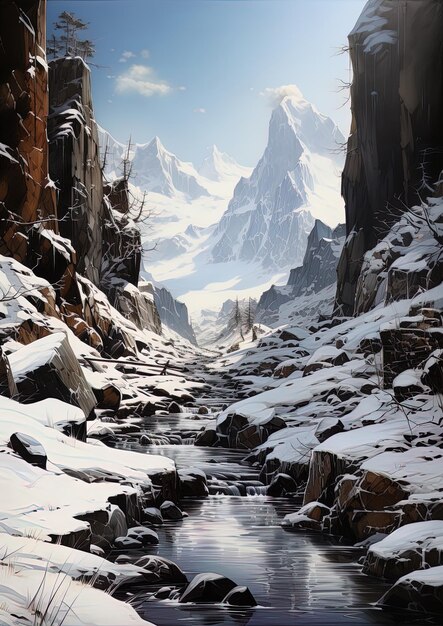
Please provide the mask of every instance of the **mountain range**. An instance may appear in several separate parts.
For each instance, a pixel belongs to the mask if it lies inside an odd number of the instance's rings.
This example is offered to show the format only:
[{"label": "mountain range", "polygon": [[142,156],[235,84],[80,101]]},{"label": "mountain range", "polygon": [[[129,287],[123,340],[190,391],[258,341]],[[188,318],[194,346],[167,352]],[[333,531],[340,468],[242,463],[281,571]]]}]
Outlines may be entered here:
[{"label": "mountain range", "polygon": [[343,218],[343,204],[340,194],[340,174],[343,164],[343,157],[340,147],[345,141],[339,129],[330,118],[322,114],[300,94],[283,97],[271,114],[266,148],[254,169],[241,166],[231,157],[215,146],[210,147],[200,167],[181,160],[165,148],[158,137],[145,144],[132,144],[129,149],[100,128],[100,142],[103,149],[107,145],[106,172],[111,177],[120,175],[122,158],[127,156],[132,166],[134,193],[147,191],[147,209],[156,213],[148,228],[142,227],[142,238],[146,249],[156,248],[144,259],[142,276],[165,286],[195,314],[201,309],[219,310],[225,301],[237,298],[260,297],[263,291],[286,280],[290,270],[302,265],[309,236],[317,220],[321,220],[327,228],[336,226]]}]

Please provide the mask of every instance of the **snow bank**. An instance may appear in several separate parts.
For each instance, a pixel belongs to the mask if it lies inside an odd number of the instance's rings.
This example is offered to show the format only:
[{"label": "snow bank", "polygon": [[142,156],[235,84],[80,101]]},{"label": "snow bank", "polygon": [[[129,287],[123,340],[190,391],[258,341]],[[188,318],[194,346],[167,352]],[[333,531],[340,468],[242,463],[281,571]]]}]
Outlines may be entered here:
[{"label": "snow bank", "polygon": [[[162,456],[113,449],[76,440],[42,424],[48,406],[38,407],[36,416],[32,405],[23,405],[4,397],[0,397],[0,453],[0,492],[11,494],[0,506],[0,525],[7,532],[23,534],[35,534],[42,539],[49,540],[51,534],[64,535],[88,529],[88,524],[73,518],[99,510],[109,510],[109,498],[120,494],[135,495],[138,484],[150,488],[149,474],[175,471],[174,462]],[[47,471],[34,467],[12,454],[8,446],[10,437],[14,432],[21,432],[34,438],[42,444],[48,458]],[[102,482],[88,483],[69,477],[63,470],[99,473],[106,479]],[[118,480],[127,481],[126,485],[119,484]],[[135,487],[128,486],[129,481]]]},{"label": "snow bank", "polygon": [[13,626],[33,625],[40,622],[42,615],[45,615],[45,622],[54,626],[109,626],[153,626],[148,622],[142,620],[131,606],[115,599],[111,596],[89,586],[72,580],[69,576],[49,571],[18,569],[12,567],[0,567],[0,619],[2,623]]},{"label": "snow bank", "polygon": [[436,520],[434,521],[426,521],[409,524],[396,530],[382,540],[369,547],[368,554],[376,558],[389,559],[394,559],[399,558],[400,554],[411,550],[422,552],[434,549],[443,552],[443,521]]}]

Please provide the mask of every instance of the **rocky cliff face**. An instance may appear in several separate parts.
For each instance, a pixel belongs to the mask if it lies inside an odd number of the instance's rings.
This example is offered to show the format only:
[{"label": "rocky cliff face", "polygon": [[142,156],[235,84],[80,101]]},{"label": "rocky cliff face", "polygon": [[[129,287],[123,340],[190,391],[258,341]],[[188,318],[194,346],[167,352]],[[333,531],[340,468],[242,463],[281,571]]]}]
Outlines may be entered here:
[{"label": "rocky cliff face", "polygon": [[[4,0],[0,6],[0,115],[0,252],[24,262],[28,251],[27,233],[31,222],[50,216],[55,216],[55,200],[53,188],[48,177],[48,148],[46,134],[46,123],[48,108],[47,72],[46,57],[46,4],[41,0],[28,0],[19,3],[12,0]],[[49,220],[46,226],[56,229],[55,222]]]},{"label": "rocky cliff face", "polygon": [[162,329],[159,315],[152,294],[138,287],[142,251],[141,236],[140,231],[132,218],[131,201],[127,179],[121,178],[105,185],[103,236],[103,252],[100,285],[113,305],[139,328],[148,330],[160,335]]},{"label": "rocky cliff face", "polygon": [[353,314],[355,292],[365,252],[374,246],[379,238],[388,232],[390,227],[407,208],[418,202],[420,197],[432,195],[441,170],[441,154],[443,143],[443,49],[441,43],[441,34],[443,27],[443,4],[437,0],[405,0],[399,3],[388,0],[370,0],[348,38],[354,77],[351,89],[352,121],[345,167],[342,179],[342,190],[346,205],[347,240],[338,267],[337,305],[346,314]]},{"label": "rocky cliff face", "polygon": [[102,173],[101,169],[97,126],[93,116],[90,73],[89,69],[81,58],[63,58],[50,63],[49,73],[50,111],[48,126],[48,132],[50,143],[50,174],[58,189],[58,211],[61,234],[70,239],[78,254],[78,270],[95,284],[99,286],[102,257],[102,226],[104,214]]},{"label": "rocky cliff face", "polygon": [[104,188],[105,196],[105,216],[102,233],[103,241],[103,255],[101,271],[101,285],[110,296],[111,300],[115,299],[115,292],[119,282],[127,282],[135,286],[138,284],[141,260],[141,239],[140,232],[131,217],[128,181],[122,178],[106,184]]},{"label": "rocky cliff face", "polygon": [[282,305],[294,301],[300,296],[311,296],[319,292],[326,287],[335,283],[337,261],[341,252],[345,237],[345,225],[339,225],[333,230],[320,220],[316,220],[314,227],[309,235],[306,251],[302,265],[291,270],[287,285],[281,287],[273,285],[270,289],[263,293],[259,301],[257,309],[257,320],[266,324],[279,323],[279,310]]},{"label": "rocky cliff face", "polygon": [[162,323],[170,329],[183,337],[192,343],[196,345],[197,343],[194,331],[189,319],[189,315],[186,305],[173,298],[170,292],[165,288],[154,286],[150,283],[141,283],[141,290],[152,293]]},{"label": "rocky cliff face", "polygon": [[133,220],[130,194],[127,179],[119,178],[104,185],[100,153],[98,127],[94,119],[91,86],[90,70],[81,58],[62,58],[50,63],[50,112],[48,128],[50,143],[50,171],[58,189],[58,214],[60,218],[60,232],[70,240],[77,253],[77,271],[105,292],[111,304],[139,328],[161,334],[161,323],[152,297],[137,290],[142,252],[140,231]]}]

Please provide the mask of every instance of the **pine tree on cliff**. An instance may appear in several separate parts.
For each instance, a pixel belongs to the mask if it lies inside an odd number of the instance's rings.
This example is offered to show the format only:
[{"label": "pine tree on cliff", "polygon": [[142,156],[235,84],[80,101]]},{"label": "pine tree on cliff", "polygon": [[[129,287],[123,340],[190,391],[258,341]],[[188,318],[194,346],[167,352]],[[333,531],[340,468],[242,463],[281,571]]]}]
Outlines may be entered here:
[{"label": "pine tree on cliff", "polygon": [[51,56],[55,57],[62,53],[66,56],[80,56],[85,60],[92,58],[95,54],[95,47],[93,42],[87,39],[83,40],[78,38],[78,33],[87,29],[89,24],[78,18],[75,14],[65,11],[58,16],[58,21],[54,23],[54,29],[63,32],[58,39],[54,34],[49,42],[48,52]]},{"label": "pine tree on cliff", "polygon": [[82,57],[86,61],[94,57],[96,52],[95,48],[95,44],[90,40],[81,40],[77,42],[77,54]]}]

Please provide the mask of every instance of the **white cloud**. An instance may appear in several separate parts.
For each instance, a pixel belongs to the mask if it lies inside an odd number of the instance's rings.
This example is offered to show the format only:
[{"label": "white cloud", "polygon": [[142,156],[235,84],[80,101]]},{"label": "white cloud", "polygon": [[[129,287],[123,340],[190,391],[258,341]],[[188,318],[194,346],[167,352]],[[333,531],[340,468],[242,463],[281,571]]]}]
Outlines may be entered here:
[{"label": "white cloud", "polygon": [[156,95],[166,95],[172,91],[172,87],[167,83],[156,79],[152,68],[144,65],[132,65],[123,73],[118,76],[116,80],[116,89],[118,93],[137,93],[142,96],[149,97]]},{"label": "white cloud", "polygon": [[300,101],[304,101],[305,99],[302,93],[298,87],[294,84],[290,84],[272,88],[265,88],[260,94],[261,96],[265,96],[271,106],[277,106],[287,95]]},{"label": "white cloud", "polygon": [[140,56],[144,59],[148,59],[150,55],[150,53],[148,49],[143,49],[142,51],[141,49]]},{"label": "white cloud", "polygon": [[135,57],[136,55],[131,51],[124,51],[121,56],[119,60],[120,63],[125,63],[130,59]]},{"label": "white cloud", "polygon": [[195,113],[204,114],[206,113],[206,109],[201,107],[200,108],[196,108],[192,111]]},{"label": "white cloud", "polygon": [[186,89],[186,86],[179,86],[178,89],[180,91],[186,91],[187,87]]}]

